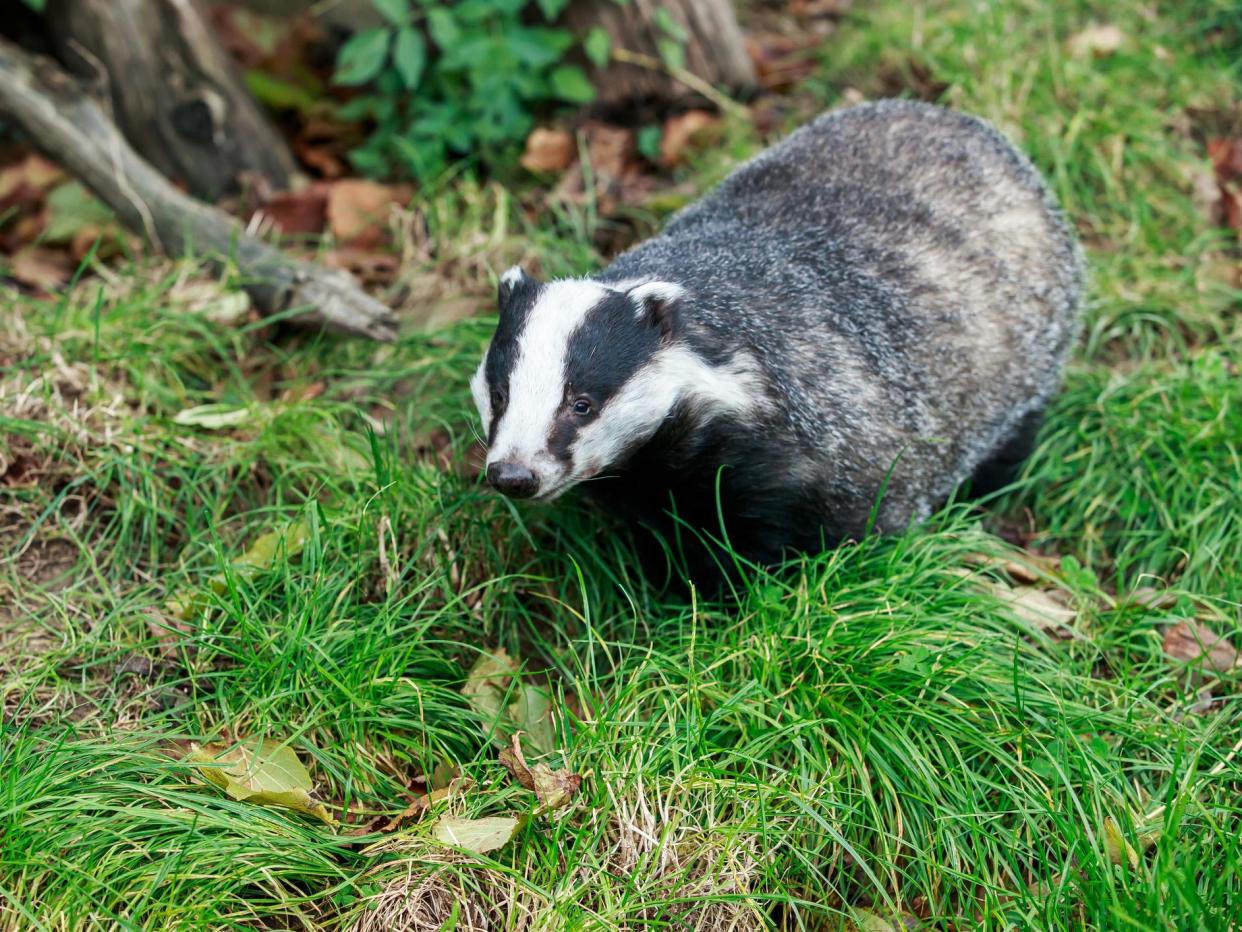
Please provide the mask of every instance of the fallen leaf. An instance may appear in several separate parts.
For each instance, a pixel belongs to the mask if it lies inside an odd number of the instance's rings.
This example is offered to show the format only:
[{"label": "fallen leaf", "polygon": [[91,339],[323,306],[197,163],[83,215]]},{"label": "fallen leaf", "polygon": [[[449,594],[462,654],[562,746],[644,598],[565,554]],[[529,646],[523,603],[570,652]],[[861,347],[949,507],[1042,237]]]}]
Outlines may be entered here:
[{"label": "fallen leaf", "polygon": [[851,0],[791,0],[789,8],[791,15],[802,17],[817,18],[840,19],[847,13],[851,4]]},{"label": "fallen leaf", "polygon": [[148,609],[146,623],[149,633],[155,638],[156,648],[163,658],[176,659],[183,649],[192,653],[194,648],[185,645],[183,640],[193,633],[191,628],[181,619],[161,613],[154,609]]},{"label": "fallen leaf", "polygon": [[323,803],[312,796],[313,785],[308,771],[288,745],[265,739],[257,742],[245,742],[231,746],[210,744],[205,746],[192,745],[189,759],[198,766],[204,777],[237,800],[288,808],[317,818],[332,826],[336,821]]},{"label": "fallen leaf", "polygon": [[509,708],[509,716],[517,728],[526,733],[528,741],[537,752],[545,753],[555,749],[555,733],[553,724],[551,699],[547,691],[530,683],[519,683],[515,697]]},{"label": "fallen leaf", "polygon": [[242,556],[236,559],[232,565],[237,568],[246,567],[258,569],[265,569],[269,568],[282,548],[286,558],[295,556],[303,550],[310,536],[309,526],[304,521],[295,521],[278,531],[267,532],[256,538]]},{"label": "fallen leaf", "polygon": [[79,182],[74,181],[59,186],[50,192],[47,199],[49,218],[41,238],[42,242],[58,245],[69,245],[85,229],[101,230],[114,222],[114,214]]},{"label": "fallen leaf", "polygon": [[376,829],[368,829],[390,833],[398,830],[422,818],[422,816],[438,803],[449,798],[453,793],[453,787],[444,787],[419,796],[415,799],[413,803],[400,813],[386,820]]},{"label": "fallen leaf", "polygon": [[565,769],[553,770],[546,764],[540,763],[531,766],[527,764],[522,751],[520,735],[514,734],[511,747],[501,749],[499,760],[519,784],[534,792],[543,812],[553,811],[568,805],[581,786],[582,776]]},{"label": "fallen leaf", "polygon": [[640,203],[654,185],[654,178],[640,170],[637,154],[635,134],[632,130],[591,120],[580,129],[586,140],[587,154],[584,165],[581,161],[564,173],[553,192],[555,198],[575,203],[583,203],[588,199],[587,178],[593,182],[593,193],[597,209],[602,216],[612,216],[621,204]]},{"label": "fallen leaf", "polygon": [[476,854],[484,854],[501,848],[512,839],[520,825],[519,819],[512,817],[488,817],[476,819],[467,819],[445,814],[437,822],[433,835],[443,843],[463,848]]},{"label": "fallen leaf", "polygon": [[252,419],[254,413],[251,408],[212,403],[197,406],[180,411],[174,417],[174,423],[184,426],[194,426],[209,430],[217,430],[235,427]]},{"label": "fallen leaf", "polygon": [[701,143],[721,127],[721,120],[709,112],[701,110],[691,110],[665,121],[660,146],[660,163],[666,167],[671,167],[684,161],[688,151],[692,147],[692,143]]},{"label": "fallen leaf", "polygon": [[1212,139],[1207,142],[1208,153],[1212,163],[1218,190],[1219,216],[1224,225],[1242,234],[1242,139]]},{"label": "fallen leaf", "polygon": [[1117,865],[1129,865],[1132,869],[1137,868],[1139,859],[1138,853],[1125,837],[1117,821],[1111,817],[1107,817],[1104,822],[1102,836],[1106,854],[1110,862]]},{"label": "fallen leaf", "polygon": [[1166,655],[1173,659],[1190,664],[1203,662],[1205,666],[1217,673],[1222,673],[1242,667],[1242,655],[1229,641],[1201,624],[1191,621],[1179,621],[1166,631],[1163,642],[1163,648]]},{"label": "fallen leaf", "polygon": [[23,159],[0,170],[0,199],[4,199],[23,184],[40,191],[47,191],[67,180],[67,175],[60,167],[37,154],[29,154]]},{"label": "fallen leaf", "polygon": [[321,233],[327,225],[329,196],[329,185],[320,182],[310,184],[299,190],[278,192],[267,198],[256,212],[268,219],[279,232],[288,235],[309,235]]},{"label": "fallen leaf", "polygon": [[320,254],[320,261],[327,265],[348,271],[365,285],[374,286],[389,286],[396,280],[400,265],[399,257],[391,253],[381,252],[353,247],[343,247]]},{"label": "fallen leaf", "polygon": [[1177,603],[1178,597],[1173,593],[1147,586],[1135,588],[1124,601],[1125,602],[1153,609],[1171,608]]},{"label": "fallen leaf", "polygon": [[810,51],[820,40],[815,37],[797,38],[779,33],[768,33],[749,34],[745,40],[746,51],[753,64],[760,84],[768,91],[787,91],[818,68],[818,58]]},{"label": "fallen leaf", "polygon": [[11,257],[8,272],[9,276],[27,286],[46,292],[51,292],[63,286],[72,276],[75,265],[67,252],[36,246],[25,246]]},{"label": "fallen leaf", "polygon": [[1117,52],[1125,42],[1125,35],[1120,28],[1112,24],[1093,23],[1068,39],[1068,48],[1072,55],[1081,58],[1089,57],[1100,58],[1107,57]]},{"label": "fallen leaf", "polygon": [[514,731],[525,731],[530,745],[543,754],[555,748],[555,732],[553,727],[550,698],[546,690],[527,682],[513,683],[519,665],[502,647],[493,653],[485,652],[473,666],[462,689],[462,693],[483,719],[494,740],[504,743]]},{"label": "fallen leaf", "polygon": [[1226,182],[1242,178],[1242,139],[1215,138],[1207,141],[1207,150],[1216,175],[1221,181]]},{"label": "fallen leaf", "polygon": [[520,162],[523,168],[534,173],[550,173],[563,171],[571,165],[576,156],[576,144],[571,134],[564,130],[548,129],[539,127],[533,130],[527,139],[525,150]]},{"label": "fallen leaf", "polygon": [[634,159],[635,143],[633,132],[626,128],[593,122],[584,127],[587,138],[587,151],[592,170],[598,175],[619,177],[635,170],[636,166]]},{"label": "fallen leaf", "polygon": [[972,565],[999,569],[1016,582],[1024,584],[1033,584],[1046,579],[1057,571],[1059,564],[1056,559],[1033,553],[1023,553],[1021,557],[1000,556],[992,554],[975,552],[964,555],[964,561]]},{"label": "fallen leaf", "polygon": [[504,716],[506,701],[513,676],[518,672],[516,664],[503,648],[499,648],[494,652],[483,652],[470,670],[461,692],[494,732]]},{"label": "fallen leaf", "polygon": [[304,117],[303,125],[293,141],[293,152],[306,166],[317,171],[325,180],[336,180],[348,174],[348,153],[364,141],[364,136],[359,124],[339,121],[326,113],[314,113]]},{"label": "fallen leaf", "polygon": [[850,927],[859,932],[900,932],[907,927],[904,923],[891,921],[875,913],[853,906],[850,910]]},{"label": "fallen leaf", "polygon": [[[310,535],[309,527],[305,522],[295,521],[278,531],[273,531],[260,535],[242,555],[234,560],[231,565],[235,573],[242,576],[248,576],[270,567],[283,546],[283,552],[288,560],[302,551]],[[205,594],[193,592],[182,592],[167,601],[164,609],[180,622],[189,622],[202,611],[206,603]],[[215,574],[208,580],[207,587],[218,596],[228,591],[227,578],[222,574]]]},{"label": "fallen leaf", "polygon": [[1063,603],[1059,598],[1050,591],[1027,587],[1006,590],[1004,586],[997,586],[995,590],[997,595],[1011,608],[1016,616],[1045,632],[1058,637],[1074,637],[1071,626],[1077,617],[1077,612]]},{"label": "fallen leaf", "polygon": [[411,195],[410,188],[403,186],[390,186],[363,179],[342,179],[332,184],[327,204],[327,220],[332,233],[339,240],[361,248],[377,246],[383,239],[391,205],[407,203]]},{"label": "fallen leaf", "polygon": [[297,139],[293,146],[295,155],[303,165],[315,171],[324,179],[333,180],[340,178],[346,173],[346,167],[345,162],[332,146],[324,145],[318,145],[313,142]]}]

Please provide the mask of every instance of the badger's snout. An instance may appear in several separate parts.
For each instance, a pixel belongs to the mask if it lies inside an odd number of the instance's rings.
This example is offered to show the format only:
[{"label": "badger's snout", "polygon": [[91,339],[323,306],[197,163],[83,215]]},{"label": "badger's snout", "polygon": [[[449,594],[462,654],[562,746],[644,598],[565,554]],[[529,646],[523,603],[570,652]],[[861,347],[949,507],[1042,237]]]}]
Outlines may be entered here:
[{"label": "badger's snout", "polygon": [[501,461],[489,464],[486,471],[487,482],[495,489],[508,497],[522,499],[533,497],[539,490],[539,479],[530,468],[514,462]]}]

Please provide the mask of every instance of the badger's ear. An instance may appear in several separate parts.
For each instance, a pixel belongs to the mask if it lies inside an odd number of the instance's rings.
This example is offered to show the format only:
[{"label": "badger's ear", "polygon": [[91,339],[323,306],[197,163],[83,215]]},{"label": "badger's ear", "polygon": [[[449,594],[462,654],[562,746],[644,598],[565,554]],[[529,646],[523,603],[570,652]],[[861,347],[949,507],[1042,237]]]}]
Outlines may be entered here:
[{"label": "badger's ear", "polygon": [[679,306],[686,293],[683,287],[675,283],[664,281],[654,281],[638,285],[630,289],[627,293],[637,306],[639,318],[659,328],[663,339],[671,339],[678,330],[677,323]]},{"label": "badger's ear", "polygon": [[520,265],[515,265],[504,272],[500,277],[498,285],[498,309],[500,313],[504,314],[515,290],[527,283],[536,283],[534,279],[529,276]]}]

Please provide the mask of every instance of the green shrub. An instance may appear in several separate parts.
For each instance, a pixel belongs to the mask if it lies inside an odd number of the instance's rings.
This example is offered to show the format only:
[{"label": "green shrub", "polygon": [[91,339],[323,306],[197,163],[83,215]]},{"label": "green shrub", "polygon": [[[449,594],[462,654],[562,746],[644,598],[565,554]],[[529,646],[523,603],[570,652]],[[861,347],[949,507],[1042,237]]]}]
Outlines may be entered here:
[{"label": "green shrub", "polygon": [[[371,0],[387,21],[384,25],[356,33],[339,50],[335,83],[369,88],[351,101],[342,110],[347,118],[372,120],[375,126],[368,140],[351,154],[357,170],[376,176],[407,175],[423,181],[437,176],[452,162],[465,157],[490,166],[508,162],[534,125],[534,111],[557,103],[582,104],[594,99],[595,90],[581,69],[564,62],[577,40],[570,32],[547,25],[530,25],[532,5],[547,24],[555,20],[569,0],[418,0],[416,8],[407,0]],[[586,50],[593,60],[607,59],[607,36],[597,29],[587,39]]]}]

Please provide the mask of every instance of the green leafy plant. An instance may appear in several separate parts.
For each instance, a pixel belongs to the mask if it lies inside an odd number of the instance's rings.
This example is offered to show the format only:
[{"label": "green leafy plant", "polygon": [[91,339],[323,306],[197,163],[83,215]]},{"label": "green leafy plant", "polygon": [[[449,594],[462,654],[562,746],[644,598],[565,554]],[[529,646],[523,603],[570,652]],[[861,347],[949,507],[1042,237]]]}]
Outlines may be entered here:
[{"label": "green leafy plant", "polygon": [[[534,125],[534,113],[559,103],[579,105],[593,100],[596,91],[582,70],[564,60],[577,41],[570,32],[547,25],[530,25],[529,7],[536,6],[546,24],[555,21],[569,0],[420,0],[415,7],[409,0],[371,0],[386,23],[354,34],[340,49],[334,81],[343,86],[366,86],[368,90],[344,106],[343,117],[370,120],[375,126],[366,142],[351,154],[356,167],[365,174],[389,176],[396,174],[427,180],[441,174],[450,163],[467,157],[488,165],[506,164]],[[586,38],[585,53],[597,64],[606,62],[612,50],[607,35],[593,30]]]}]

